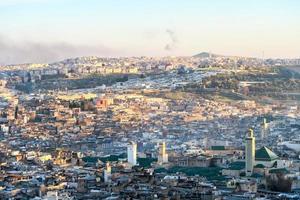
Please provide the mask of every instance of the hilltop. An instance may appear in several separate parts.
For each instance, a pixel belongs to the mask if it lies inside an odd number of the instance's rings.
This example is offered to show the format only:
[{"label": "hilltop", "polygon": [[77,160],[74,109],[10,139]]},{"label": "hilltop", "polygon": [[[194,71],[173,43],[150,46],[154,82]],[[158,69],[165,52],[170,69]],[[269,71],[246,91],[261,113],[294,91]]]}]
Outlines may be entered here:
[{"label": "hilltop", "polygon": [[202,58],[217,57],[226,57],[222,55],[219,55],[207,52],[202,52],[198,54],[197,54],[191,57]]}]

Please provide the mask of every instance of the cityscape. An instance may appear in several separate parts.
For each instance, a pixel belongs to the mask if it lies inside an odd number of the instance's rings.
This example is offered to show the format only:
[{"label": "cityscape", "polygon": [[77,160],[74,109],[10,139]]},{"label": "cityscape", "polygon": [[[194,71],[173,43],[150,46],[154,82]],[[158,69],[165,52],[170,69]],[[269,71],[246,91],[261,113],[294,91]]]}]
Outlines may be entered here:
[{"label": "cityscape", "polygon": [[[263,12],[252,11],[260,17],[259,24],[249,10],[242,14],[234,8],[259,6],[257,0],[253,4],[234,0],[229,3],[214,1],[194,1],[186,2],[175,0],[157,1],[135,0],[131,2],[123,0],[113,2],[101,0],[97,1],[63,0],[44,1],[17,0],[9,2],[0,2],[0,18],[7,19],[0,23],[4,29],[0,31],[0,200],[62,200],[66,199],[145,200],[177,200],[181,199],[218,200],[287,200],[300,199],[300,42],[298,35],[300,29],[291,23],[299,23],[300,16],[297,12],[300,4],[294,1],[261,1],[271,6]],[[280,15],[288,13],[287,19],[296,19],[285,23],[289,28],[253,44],[252,39],[267,19],[280,28],[282,24],[273,13]],[[246,22],[256,33],[242,42],[238,35],[226,38],[232,43],[240,43],[240,50],[226,45],[227,41],[213,43],[204,41],[219,41],[212,31],[220,27],[225,32],[218,32],[222,37],[232,33],[232,23],[242,30]],[[192,34],[186,40],[182,36],[190,32],[191,24],[180,21],[192,18],[196,20],[203,15],[209,20],[200,22],[214,26],[196,40]],[[175,28],[163,28],[162,35],[147,32],[139,36],[135,28],[140,28],[164,25],[171,20],[176,20],[169,25]],[[212,23],[206,12],[199,14],[200,10],[220,9],[224,15],[222,19],[223,25]],[[103,30],[110,37],[103,41],[111,42],[111,46],[99,47],[97,42]],[[281,51],[275,47],[272,39],[285,40],[285,49]],[[58,45],[54,44],[57,38],[66,38],[66,43]],[[180,16],[175,12],[178,8],[189,9]],[[94,24],[94,20],[105,21],[101,28]],[[78,27],[71,35],[67,34],[75,23]],[[258,47],[260,53],[253,53],[251,44]],[[166,12],[152,13],[151,9],[160,11],[169,8]],[[145,46],[141,37],[145,37],[150,44]],[[41,37],[50,43],[46,45],[40,41]],[[73,37],[82,44],[71,43]],[[113,47],[118,43],[120,48],[117,52]],[[139,23],[142,17],[148,17],[143,23]],[[36,35],[35,44],[29,41]],[[117,14],[118,18],[108,18]],[[118,26],[117,30],[110,25]],[[159,40],[166,37],[166,41]]]}]

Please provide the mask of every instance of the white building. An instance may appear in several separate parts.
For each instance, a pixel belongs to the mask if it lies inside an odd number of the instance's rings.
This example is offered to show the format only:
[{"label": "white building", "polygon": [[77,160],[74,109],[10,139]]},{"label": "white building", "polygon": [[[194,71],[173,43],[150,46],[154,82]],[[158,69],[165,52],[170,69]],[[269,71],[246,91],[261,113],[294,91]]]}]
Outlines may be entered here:
[{"label": "white building", "polygon": [[247,136],[246,139],[246,149],[245,153],[246,165],[246,176],[251,176],[253,172],[253,168],[255,164],[255,138],[253,134],[253,130],[251,129],[250,128]]},{"label": "white building", "polygon": [[132,165],[133,166],[137,165],[137,144],[134,142],[130,142],[130,143],[127,147],[127,159],[128,163]]}]

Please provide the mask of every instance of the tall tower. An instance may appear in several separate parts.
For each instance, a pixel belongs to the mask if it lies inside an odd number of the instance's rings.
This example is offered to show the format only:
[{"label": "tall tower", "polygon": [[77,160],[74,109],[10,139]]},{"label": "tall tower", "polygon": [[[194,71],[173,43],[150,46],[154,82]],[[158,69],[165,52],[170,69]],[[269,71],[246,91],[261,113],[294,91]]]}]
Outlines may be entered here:
[{"label": "tall tower", "polygon": [[132,141],[132,143],[131,141],[127,148],[127,157],[128,163],[129,163],[133,166],[137,164],[137,145],[136,143]]},{"label": "tall tower", "polygon": [[105,183],[107,183],[111,181],[111,167],[109,162],[107,162],[106,165],[106,167],[104,171],[104,179]]},{"label": "tall tower", "polygon": [[168,161],[168,154],[166,154],[166,146],[165,142],[161,142],[160,144],[159,142],[159,148],[158,163],[160,164],[167,163]]},{"label": "tall tower", "polygon": [[261,139],[264,139],[266,136],[268,132],[268,128],[269,124],[267,122],[266,118],[264,118],[262,123],[261,126]]},{"label": "tall tower", "polygon": [[245,153],[246,165],[246,176],[251,176],[253,172],[253,168],[255,163],[255,139],[252,128],[251,130],[250,128],[246,138],[246,149]]}]

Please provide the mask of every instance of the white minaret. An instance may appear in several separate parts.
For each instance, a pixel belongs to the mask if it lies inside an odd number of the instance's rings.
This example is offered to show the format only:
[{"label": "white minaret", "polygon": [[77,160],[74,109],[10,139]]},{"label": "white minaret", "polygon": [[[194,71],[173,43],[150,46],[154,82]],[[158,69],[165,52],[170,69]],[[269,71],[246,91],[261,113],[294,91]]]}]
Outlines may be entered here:
[{"label": "white minaret", "polygon": [[137,144],[134,142],[130,142],[130,143],[127,148],[127,157],[128,163],[132,165],[133,166],[137,165]]},{"label": "white minaret", "polygon": [[264,139],[266,137],[268,130],[269,123],[268,125],[266,118],[264,118],[263,121],[262,125],[260,126],[262,126],[261,131],[261,139]]},{"label": "white minaret", "polygon": [[166,146],[165,142],[161,142],[160,144],[159,142],[159,148],[158,163],[160,164],[167,163],[168,161],[168,154],[166,154]]},{"label": "white minaret", "polygon": [[253,168],[255,163],[255,138],[253,134],[253,130],[251,129],[250,128],[247,136],[246,139],[246,149],[245,153],[246,165],[246,176],[251,176],[253,172]]},{"label": "white minaret", "polygon": [[111,181],[111,167],[109,162],[107,162],[106,165],[106,167],[104,171],[104,179],[105,183],[107,183]]}]

